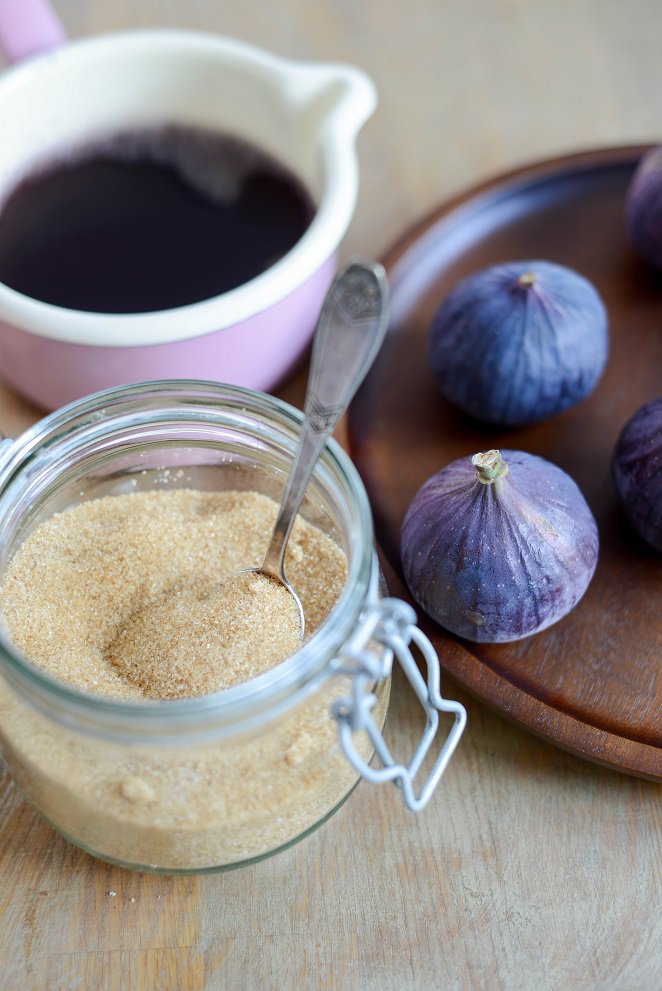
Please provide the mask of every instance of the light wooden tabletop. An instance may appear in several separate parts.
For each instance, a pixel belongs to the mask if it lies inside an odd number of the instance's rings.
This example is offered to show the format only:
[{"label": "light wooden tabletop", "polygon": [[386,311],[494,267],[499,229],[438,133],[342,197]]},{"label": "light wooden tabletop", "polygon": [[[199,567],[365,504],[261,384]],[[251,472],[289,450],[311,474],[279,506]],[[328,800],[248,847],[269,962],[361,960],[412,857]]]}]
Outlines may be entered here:
[{"label": "light wooden tabletop", "polygon": [[[467,703],[468,731],[431,805],[419,817],[403,811],[394,788],[363,785],[324,827],[283,855],[237,872],[193,879],[135,875],[95,861],[60,840],[24,803],[5,774],[0,780],[0,989],[200,991],[204,989],[336,989],[344,991],[657,991],[662,985],[662,793],[658,786],[593,766],[533,738],[447,684],[447,691]],[[661,70],[662,8],[658,0],[340,0],[223,3],[201,0],[56,0],[70,36],[140,26],[183,26],[239,36],[291,57],[350,61],[363,67],[375,78],[382,101],[359,141],[363,181],[358,209],[343,249],[378,257],[412,222],[452,194],[507,167],[574,149],[659,139],[662,132]],[[418,726],[412,704],[397,679],[389,720],[395,748],[410,748]],[[13,436],[36,418],[37,412],[0,386],[0,431]],[[301,375],[282,390],[286,397],[301,402]]]}]

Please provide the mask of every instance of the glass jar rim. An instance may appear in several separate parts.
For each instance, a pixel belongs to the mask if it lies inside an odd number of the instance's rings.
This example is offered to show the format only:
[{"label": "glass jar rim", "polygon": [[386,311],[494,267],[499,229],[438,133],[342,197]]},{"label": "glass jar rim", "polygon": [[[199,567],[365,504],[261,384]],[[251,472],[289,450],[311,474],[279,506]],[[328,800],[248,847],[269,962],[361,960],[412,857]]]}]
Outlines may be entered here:
[{"label": "glass jar rim", "polygon": [[[347,580],[339,598],[325,622],[298,651],[273,668],[243,683],[210,695],[166,701],[131,701],[93,696],[48,675],[14,647],[0,628],[0,668],[11,682],[38,707],[61,721],[103,735],[120,731],[140,737],[189,734],[194,727],[196,737],[207,731],[217,734],[221,728],[236,733],[277,714],[314,689],[356,627],[377,571],[373,545],[372,517],[367,494],[356,468],[340,445],[331,438],[320,457],[319,465],[330,471],[357,517]],[[73,402],[38,421],[17,438],[5,452],[0,468],[0,505],[6,496],[8,486],[46,445],[55,447],[77,429],[98,424],[107,431],[112,428],[112,411],[145,412],[144,423],[149,423],[148,400],[170,399],[199,410],[205,399],[220,409],[224,404],[279,426],[293,450],[304,413],[279,398],[242,387],[205,380],[169,379],[143,382],[101,391]]]}]

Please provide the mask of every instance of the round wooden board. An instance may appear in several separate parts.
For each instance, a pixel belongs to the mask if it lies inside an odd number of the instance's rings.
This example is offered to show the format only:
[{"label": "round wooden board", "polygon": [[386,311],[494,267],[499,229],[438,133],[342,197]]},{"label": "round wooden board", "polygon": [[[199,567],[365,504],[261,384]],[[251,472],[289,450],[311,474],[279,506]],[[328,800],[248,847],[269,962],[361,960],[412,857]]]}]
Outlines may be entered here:
[{"label": "round wooden board", "polygon": [[[610,479],[610,456],[620,428],[638,406],[662,393],[662,279],[637,261],[627,243],[623,220],[625,191],[643,148],[631,147],[581,153],[521,169],[483,185],[435,211],[390,250],[385,260],[392,291],[392,322],[381,354],[349,411],[349,447],[371,497],[378,541],[388,568],[399,579],[393,591],[406,597],[400,573],[399,530],[408,503],[424,480],[453,459],[490,448],[505,447],[533,452],[553,461],[575,478],[598,520],[602,549],[596,575],[583,600],[569,616],[543,633],[512,644],[480,645],[457,640],[422,615],[421,623],[438,650],[442,667],[474,694],[535,733],[590,760],[656,780],[662,780],[662,560],[633,533],[618,510]],[[524,258],[553,260],[576,269],[594,283],[608,307],[612,350],[606,372],[591,398],[546,423],[525,428],[495,429],[467,418],[441,398],[427,365],[426,344],[432,314],[457,280],[490,264]]]}]

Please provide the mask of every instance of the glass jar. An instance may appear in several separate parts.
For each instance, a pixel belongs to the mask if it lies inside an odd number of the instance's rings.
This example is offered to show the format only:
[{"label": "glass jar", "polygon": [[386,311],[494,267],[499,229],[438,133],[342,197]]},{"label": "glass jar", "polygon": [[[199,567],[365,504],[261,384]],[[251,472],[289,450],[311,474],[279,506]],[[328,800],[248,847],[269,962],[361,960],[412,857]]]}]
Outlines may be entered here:
[{"label": "glass jar", "polygon": [[[344,801],[362,775],[374,781],[394,780],[412,810],[425,805],[465,727],[464,707],[440,697],[438,660],[406,603],[382,598],[369,503],[358,474],[341,448],[331,441],[320,458],[301,510],[303,517],[329,535],[347,555],[347,582],[330,615],[294,655],[260,676],[214,695],[169,701],[119,701],[90,695],[53,678],[22,656],[0,630],[0,737],[5,758],[20,789],[39,812],[70,841],[98,857],[131,868],[175,873],[217,870],[252,862],[286,847],[325,821]],[[75,403],[41,421],[15,441],[4,440],[0,449],[0,574],[31,531],[48,517],[91,499],[164,487],[258,491],[278,500],[292,460],[302,413],[272,397],[230,386],[195,381],[165,381],[113,389]],[[408,766],[395,763],[381,735],[388,702],[393,659],[400,661],[425,711],[427,723],[421,743]],[[423,788],[415,795],[412,781],[437,733],[441,709],[456,716]],[[420,673],[410,649],[413,641],[427,663],[427,681]],[[368,766],[376,750],[379,766]]]}]

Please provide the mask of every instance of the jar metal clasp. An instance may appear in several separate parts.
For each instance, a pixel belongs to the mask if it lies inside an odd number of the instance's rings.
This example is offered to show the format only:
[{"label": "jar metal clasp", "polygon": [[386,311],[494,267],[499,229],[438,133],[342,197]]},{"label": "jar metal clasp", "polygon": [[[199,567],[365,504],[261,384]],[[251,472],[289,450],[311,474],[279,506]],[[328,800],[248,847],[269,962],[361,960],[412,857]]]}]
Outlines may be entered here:
[{"label": "jar metal clasp", "polygon": [[[330,711],[338,723],[341,746],[348,760],[365,779],[374,783],[390,781],[400,787],[405,805],[412,811],[420,811],[428,802],[448,765],[466,725],[466,710],[461,703],[443,697],[440,690],[440,667],[436,651],[427,637],[416,625],[416,614],[408,604],[396,598],[377,599],[374,589],[361,624],[343,652],[338,672],[352,677],[351,695],[335,700]],[[398,661],[425,714],[426,724],[421,738],[408,765],[396,761],[371,713],[377,701],[372,687],[391,674],[394,660]],[[432,768],[416,795],[414,783],[416,776],[440,731],[440,713],[454,714],[454,721],[441,746]],[[363,760],[355,747],[353,737],[358,732],[366,732],[382,767],[372,767]],[[425,662],[428,675],[424,678],[417,664],[412,648],[416,649]],[[376,642],[380,649],[373,649]]]}]

